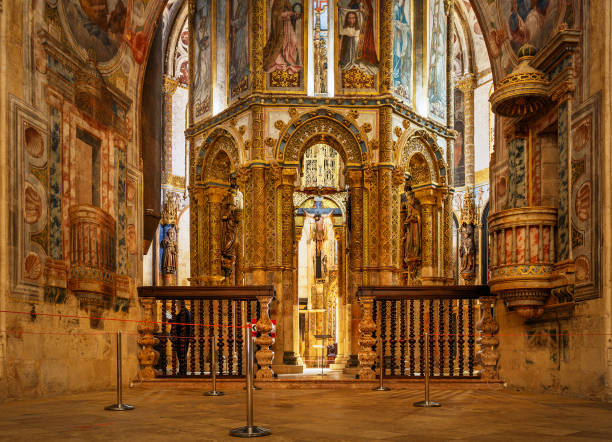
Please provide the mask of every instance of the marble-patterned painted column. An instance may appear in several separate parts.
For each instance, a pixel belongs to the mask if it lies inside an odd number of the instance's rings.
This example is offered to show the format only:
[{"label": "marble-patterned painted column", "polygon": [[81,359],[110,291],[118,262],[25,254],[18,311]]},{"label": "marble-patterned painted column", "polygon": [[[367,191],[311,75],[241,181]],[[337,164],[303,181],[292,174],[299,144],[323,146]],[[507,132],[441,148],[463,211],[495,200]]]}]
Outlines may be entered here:
[{"label": "marble-patterned painted column", "polygon": [[521,127],[515,127],[508,131],[507,130],[508,164],[509,169],[508,186],[507,209],[523,207],[527,206],[527,160],[526,156],[527,140],[527,134],[525,128]]},{"label": "marble-patterned painted column", "polygon": [[475,157],[474,134],[474,92],[477,84],[477,80],[475,76],[471,74],[467,74],[456,83],[456,87],[463,93],[464,97],[464,150],[465,172],[465,184],[469,189],[473,189],[475,182]]},{"label": "marble-patterned painted column", "polygon": [[561,101],[558,107],[558,144],[559,160],[558,165],[559,183],[557,217],[557,251],[556,262],[562,263],[572,259],[571,242],[570,213],[571,179],[570,178],[571,169],[570,158],[570,146],[571,140],[570,136],[571,106],[571,94],[567,93],[561,97]]}]

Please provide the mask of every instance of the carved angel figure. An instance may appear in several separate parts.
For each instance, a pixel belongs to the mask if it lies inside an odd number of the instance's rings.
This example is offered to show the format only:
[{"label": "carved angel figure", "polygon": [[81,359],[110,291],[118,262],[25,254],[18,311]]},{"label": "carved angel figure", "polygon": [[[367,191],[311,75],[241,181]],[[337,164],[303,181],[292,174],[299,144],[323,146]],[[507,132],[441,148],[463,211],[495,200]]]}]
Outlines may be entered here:
[{"label": "carved angel figure", "polygon": [[474,259],[475,253],[474,230],[474,226],[471,224],[464,224],[461,235],[462,235],[460,249],[459,248],[460,263],[461,265],[460,270],[460,274],[470,274],[474,272]]},{"label": "carved angel figure", "polygon": [[235,213],[236,209],[232,193],[228,193],[224,199],[221,216],[222,226],[222,255],[227,258],[234,258],[234,253],[233,248],[236,237],[236,231],[237,223]]}]

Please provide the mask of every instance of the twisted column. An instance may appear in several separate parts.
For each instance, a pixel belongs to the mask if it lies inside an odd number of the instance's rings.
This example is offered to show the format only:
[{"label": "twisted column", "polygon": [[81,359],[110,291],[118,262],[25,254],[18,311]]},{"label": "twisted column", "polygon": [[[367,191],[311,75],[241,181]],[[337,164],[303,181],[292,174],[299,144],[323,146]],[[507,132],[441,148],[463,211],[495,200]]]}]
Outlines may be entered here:
[{"label": "twisted column", "polygon": [[461,80],[457,81],[456,86],[464,94],[464,150],[465,172],[465,185],[469,188],[473,188],[475,183],[475,169],[474,161],[475,157],[474,136],[474,92],[477,85],[477,80],[475,76],[471,74],[466,74]]}]

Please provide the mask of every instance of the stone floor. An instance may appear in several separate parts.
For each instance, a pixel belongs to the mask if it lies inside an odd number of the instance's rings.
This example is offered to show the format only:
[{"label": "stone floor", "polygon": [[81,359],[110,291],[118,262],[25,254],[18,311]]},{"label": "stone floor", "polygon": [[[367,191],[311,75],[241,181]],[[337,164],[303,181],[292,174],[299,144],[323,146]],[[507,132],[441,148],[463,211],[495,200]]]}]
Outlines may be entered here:
[{"label": "stone floor", "polygon": [[[462,440],[528,441],[589,440],[612,440],[612,405],[551,395],[500,391],[432,390],[432,399],[442,403],[442,408],[413,408],[412,402],[422,399],[422,390],[417,388],[384,392],[361,390],[263,390],[255,392],[255,425],[270,427],[274,434],[264,439],[268,441],[379,440],[413,441]],[[161,386],[151,387],[137,386],[125,392],[125,402],[136,406],[135,411],[113,412],[102,410],[115,399],[112,392],[74,395],[42,399],[5,402],[0,404],[0,440],[21,441],[71,440],[148,441],[201,441],[236,440],[228,436],[229,429],[244,425],[245,395],[244,391],[229,391],[223,397],[204,397],[201,390],[176,390]]]}]

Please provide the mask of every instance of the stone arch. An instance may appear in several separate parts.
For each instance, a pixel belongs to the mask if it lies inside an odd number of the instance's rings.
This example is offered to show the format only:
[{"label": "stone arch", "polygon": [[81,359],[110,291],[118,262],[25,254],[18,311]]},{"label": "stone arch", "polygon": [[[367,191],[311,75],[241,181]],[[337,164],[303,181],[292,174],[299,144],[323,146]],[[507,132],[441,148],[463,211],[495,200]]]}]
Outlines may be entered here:
[{"label": "stone arch", "polygon": [[366,139],[362,134],[352,118],[348,117],[327,109],[319,109],[301,115],[290,121],[284,129],[277,147],[276,157],[279,163],[289,165],[298,165],[303,152],[316,141],[328,144],[338,151],[346,166],[360,167],[366,159],[367,151]]},{"label": "stone arch", "polygon": [[[429,177],[429,183],[433,184],[442,185],[447,183],[447,169],[442,152],[433,137],[426,130],[418,130],[405,136],[398,144],[396,155],[399,164],[409,173],[411,165],[419,167],[420,173],[425,173],[423,168],[426,164]],[[420,181],[424,178],[420,177]]]},{"label": "stone arch", "polygon": [[[226,130],[221,128],[217,128],[207,135],[202,145],[199,146],[194,157],[194,173],[193,175],[195,183],[204,184],[208,182],[219,182],[220,179],[224,184],[229,184],[229,175],[235,172],[241,163],[237,143],[234,137]],[[227,168],[227,181],[221,176],[224,172]]]}]

